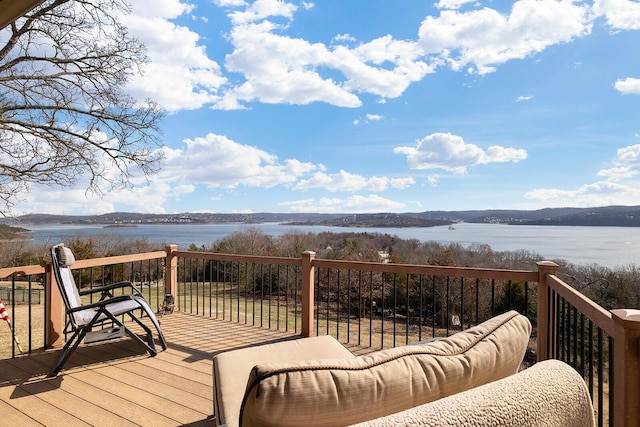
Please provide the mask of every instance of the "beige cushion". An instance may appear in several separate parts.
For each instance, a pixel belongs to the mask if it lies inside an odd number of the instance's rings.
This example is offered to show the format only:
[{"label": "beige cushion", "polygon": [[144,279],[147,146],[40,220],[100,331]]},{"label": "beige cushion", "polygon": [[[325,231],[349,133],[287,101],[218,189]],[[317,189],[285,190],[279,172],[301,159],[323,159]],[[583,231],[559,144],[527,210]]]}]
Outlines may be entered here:
[{"label": "beige cushion", "polygon": [[379,427],[416,426],[422,425],[432,427],[492,427],[498,425],[504,427],[590,427],[595,425],[594,414],[590,396],[584,380],[575,370],[565,363],[555,360],[548,360],[537,364],[515,375],[455,395],[384,417],[358,424],[357,427]]},{"label": "beige cushion", "polygon": [[379,351],[370,355],[351,358],[315,360],[261,364],[252,370],[240,415],[242,426],[330,426],[350,424],[384,416],[442,398],[517,373],[529,340],[531,325],[527,318],[512,311],[447,338],[421,345],[412,345]]},{"label": "beige cushion", "polygon": [[331,336],[320,336],[280,342],[221,353],[215,356],[213,360],[214,394],[214,409],[217,425],[226,424],[230,427],[238,426],[239,421],[240,407],[244,396],[250,371],[256,364],[268,362],[295,361],[323,358],[354,358],[353,354]]}]

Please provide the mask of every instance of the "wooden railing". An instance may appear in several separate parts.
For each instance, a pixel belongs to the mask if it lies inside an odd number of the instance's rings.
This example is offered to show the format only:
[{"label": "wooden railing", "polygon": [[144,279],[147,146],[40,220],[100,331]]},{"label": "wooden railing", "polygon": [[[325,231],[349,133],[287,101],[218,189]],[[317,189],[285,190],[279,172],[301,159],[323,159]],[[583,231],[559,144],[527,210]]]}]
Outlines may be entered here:
[{"label": "wooden railing", "polygon": [[[150,298],[158,305],[166,293],[172,295],[178,310],[271,328],[293,330],[303,336],[331,333],[344,342],[355,341],[360,345],[379,347],[398,345],[439,335],[448,335],[507,309],[516,309],[532,320],[536,347],[531,349],[538,360],[557,358],[570,364],[583,375],[591,391],[599,425],[640,426],[640,310],[605,310],[558,278],[556,264],[543,261],[533,270],[510,270],[357,262],[316,259],[314,252],[303,252],[300,258],[263,257],[181,251],[172,245],[159,252],[77,261],[71,268],[79,272],[99,268],[111,268],[112,274],[85,274],[86,286],[100,285],[99,280],[121,274],[116,280],[131,280],[144,263],[155,262],[160,272],[148,272],[149,277],[154,276],[155,287],[146,289]],[[0,279],[44,274],[46,284],[45,347],[57,347],[63,344],[63,310],[49,265],[0,269]]]},{"label": "wooden railing", "polygon": [[[594,400],[599,425],[607,424],[614,426],[640,426],[640,310],[619,309],[607,311],[565,283],[555,275],[558,268],[551,265],[541,273],[538,307],[539,328],[547,333],[538,335],[538,360],[551,358],[560,359],[570,364],[584,376]],[[608,393],[604,393],[604,388],[608,388]]]}]

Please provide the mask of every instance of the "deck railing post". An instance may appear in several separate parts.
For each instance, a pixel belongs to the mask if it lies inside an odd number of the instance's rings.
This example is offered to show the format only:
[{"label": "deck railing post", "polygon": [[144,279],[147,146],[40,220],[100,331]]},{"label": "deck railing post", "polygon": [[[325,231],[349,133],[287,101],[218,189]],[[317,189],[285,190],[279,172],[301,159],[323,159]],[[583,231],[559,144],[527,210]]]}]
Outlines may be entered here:
[{"label": "deck railing post", "polygon": [[611,311],[614,327],[614,354],[613,358],[614,368],[613,388],[614,395],[613,410],[615,426],[634,427],[640,426],[640,310],[618,309]]},{"label": "deck railing post", "polygon": [[62,347],[64,344],[64,323],[65,309],[60,292],[53,273],[52,263],[49,262],[44,265],[45,272],[45,348],[53,348]]},{"label": "deck railing post", "polygon": [[537,315],[537,360],[542,361],[548,359],[552,353],[552,348],[549,346],[554,344],[549,341],[550,332],[549,328],[550,322],[549,301],[549,287],[547,281],[548,275],[556,275],[559,265],[550,261],[541,261],[537,262],[538,270],[538,278]]},{"label": "deck railing post", "polygon": [[172,295],[177,302],[178,290],[177,270],[178,262],[178,257],[174,254],[178,249],[178,245],[167,245],[165,248],[167,254],[166,258],[164,275],[165,277],[165,295]]},{"label": "deck railing post", "polygon": [[308,337],[314,335],[314,268],[312,264],[315,257],[316,253],[312,251],[306,251],[302,253],[302,326],[301,335],[304,337]]}]

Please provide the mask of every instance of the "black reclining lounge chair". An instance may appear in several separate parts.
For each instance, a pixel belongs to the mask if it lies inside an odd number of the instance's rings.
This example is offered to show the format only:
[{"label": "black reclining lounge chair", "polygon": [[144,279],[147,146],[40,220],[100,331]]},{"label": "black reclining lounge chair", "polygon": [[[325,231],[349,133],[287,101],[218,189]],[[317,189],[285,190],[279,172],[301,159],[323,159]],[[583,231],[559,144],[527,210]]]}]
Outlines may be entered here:
[{"label": "black reclining lounge chair", "polygon": [[[66,310],[66,323],[64,334],[73,334],[66,342],[59,358],[57,364],[49,376],[53,377],[57,375],[70,356],[83,339],[88,343],[123,337],[125,333],[145,347],[146,351],[153,357],[157,354],[152,331],[141,319],[142,315],[146,314],[156,330],[163,350],[168,348],[159,323],[152,309],[139,291],[129,282],[121,282],[79,291],[71,272],[71,265],[75,262],[75,258],[71,250],[62,244],[51,247],[51,257],[54,276],[60,290]],[[127,315],[143,328],[146,333],[146,342],[139,336],[128,328],[121,319],[121,315]],[[98,301],[84,303],[80,297],[91,294],[95,294],[100,296]],[[114,290],[130,288],[130,293],[114,294]],[[100,327],[95,331],[91,331],[95,327]]]}]

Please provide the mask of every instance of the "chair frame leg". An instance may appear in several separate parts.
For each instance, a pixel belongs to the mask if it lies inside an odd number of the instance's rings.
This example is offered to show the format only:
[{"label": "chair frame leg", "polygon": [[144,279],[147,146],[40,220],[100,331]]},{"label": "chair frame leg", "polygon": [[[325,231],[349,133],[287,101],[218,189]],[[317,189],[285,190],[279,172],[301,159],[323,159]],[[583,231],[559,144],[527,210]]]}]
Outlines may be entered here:
[{"label": "chair frame leg", "polygon": [[72,336],[66,343],[62,350],[57,363],[53,370],[46,376],[49,378],[56,377],[66,362],[79,345],[82,340],[86,335],[88,331],[88,327],[83,327],[75,331]]},{"label": "chair frame leg", "polygon": [[[138,335],[132,331],[114,316],[109,313],[108,318],[119,327],[123,328],[126,334],[145,348],[151,357],[156,356],[158,352],[155,347],[155,343],[151,329],[138,318],[131,313],[127,313],[136,323],[144,329],[147,338],[146,342]],[[46,376],[49,378],[57,376],[71,355],[77,348],[91,328],[91,326],[85,326],[74,331],[72,336],[66,343],[62,350],[57,363],[53,370]],[[163,335],[158,328],[159,335],[163,350],[166,350],[167,345]]]},{"label": "chair frame leg", "polygon": [[127,313],[133,320],[145,330],[147,338],[147,342],[141,339],[138,335],[134,333],[120,322],[116,321],[120,326],[124,328],[126,333],[132,338],[146,348],[152,358],[157,355],[157,351],[155,348],[155,344],[152,333],[149,327],[143,323],[140,319],[130,313]]}]

